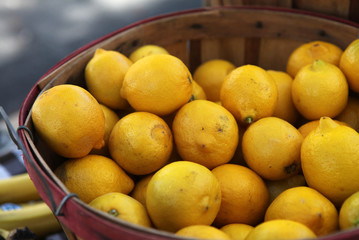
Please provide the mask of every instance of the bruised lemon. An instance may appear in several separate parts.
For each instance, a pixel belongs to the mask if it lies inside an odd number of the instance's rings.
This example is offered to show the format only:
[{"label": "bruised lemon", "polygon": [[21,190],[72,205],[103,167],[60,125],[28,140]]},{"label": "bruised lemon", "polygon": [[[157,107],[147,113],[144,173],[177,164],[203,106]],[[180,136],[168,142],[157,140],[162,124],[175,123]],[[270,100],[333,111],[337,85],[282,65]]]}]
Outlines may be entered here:
[{"label": "bruised lemon", "polygon": [[98,102],[88,91],[81,87],[69,84],[63,84],[51,88],[43,92],[35,101],[32,108],[31,116],[36,130],[39,135],[53,151],[62,156],[68,158],[77,158],[86,156],[94,148],[100,148],[104,145],[105,123],[104,114]]},{"label": "bruised lemon", "polygon": [[262,177],[268,180],[281,180],[297,174],[300,169],[300,151],[303,138],[299,131],[292,125],[286,121],[276,117],[267,117],[259,120],[250,125],[244,133],[242,141],[242,150],[244,158],[249,167],[252,169]]},{"label": "bruised lemon", "polygon": [[128,70],[125,76],[121,90],[121,96],[126,99],[133,108],[137,111],[143,111],[153,113],[160,116],[167,115],[177,110],[191,99],[192,91],[192,77],[187,67],[179,58],[166,54],[156,54],[141,59],[134,63]]},{"label": "bruised lemon", "polygon": [[235,153],[238,143],[239,135],[237,123],[235,119],[231,113],[223,107],[213,102],[206,100],[197,100],[186,104],[177,112],[172,124],[172,128],[177,151],[183,160],[192,161],[205,166],[211,169],[219,165],[229,162]]},{"label": "bruised lemon", "polygon": [[272,77],[263,69],[257,66],[251,65],[244,65],[235,69],[229,74],[227,76],[222,84],[220,95],[220,99],[223,106],[231,112],[239,122],[246,125],[256,121],[261,118],[271,116],[274,112],[278,99],[278,92],[276,84]]}]

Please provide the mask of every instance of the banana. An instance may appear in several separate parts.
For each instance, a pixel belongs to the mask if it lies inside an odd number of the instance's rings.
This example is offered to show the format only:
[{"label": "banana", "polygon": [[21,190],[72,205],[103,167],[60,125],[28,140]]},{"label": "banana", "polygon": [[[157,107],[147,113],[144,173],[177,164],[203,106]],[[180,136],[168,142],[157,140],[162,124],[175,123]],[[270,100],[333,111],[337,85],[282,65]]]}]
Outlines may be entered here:
[{"label": "banana", "polygon": [[40,198],[39,194],[28,174],[29,173],[24,173],[22,174],[16,175],[10,178],[2,179],[0,179],[0,203],[9,202],[17,203],[26,202],[32,200],[39,200]]},{"label": "banana", "polygon": [[41,201],[38,201],[34,203],[22,204],[20,209],[10,210],[4,211],[0,211],[0,227],[8,231],[16,228],[23,227],[28,227],[28,229],[39,237],[43,237],[49,234],[61,231],[61,226],[58,222],[51,209],[47,206],[45,202]]},{"label": "banana", "polygon": [[7,239],[8,235],[9,235],[9,231],[8,231],[4,229],[1,229],[0,227],[0,237],[1,235],[0,240],[2,236],[3,239]]}]

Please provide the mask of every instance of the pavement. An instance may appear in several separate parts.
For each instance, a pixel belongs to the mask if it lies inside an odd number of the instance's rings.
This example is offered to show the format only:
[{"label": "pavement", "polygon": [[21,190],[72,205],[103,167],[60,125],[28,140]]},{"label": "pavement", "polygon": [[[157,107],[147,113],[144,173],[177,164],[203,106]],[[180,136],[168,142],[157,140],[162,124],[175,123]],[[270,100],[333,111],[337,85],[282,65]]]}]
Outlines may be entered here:
[{"label": "pavement", "polygon": [[[18,112],[26,96],[38,80],[56,63],[84,45],[105,35],[133,23],[144,19],[162,14],[201,7],[203,0],[75,0],[0,0],[0,105],[5,111],[12,125],[16,129],[18,125]],[[26,171],[22,162],[21,153],[10,139],[4,122],[0,115],[0,179],[8,177]],[[45,240],[66,239],[63,232],[47,237]]]}]

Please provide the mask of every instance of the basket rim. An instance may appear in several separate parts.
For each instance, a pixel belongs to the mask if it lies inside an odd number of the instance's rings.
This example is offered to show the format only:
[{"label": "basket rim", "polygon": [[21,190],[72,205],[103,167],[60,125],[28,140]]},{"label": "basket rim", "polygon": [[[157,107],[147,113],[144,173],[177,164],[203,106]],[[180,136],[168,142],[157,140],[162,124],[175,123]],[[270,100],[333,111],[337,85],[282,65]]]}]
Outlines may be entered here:
[{"label": "basket rim", "polygon": [[39,82],[69,60],[76,56],[95,45],[120,33],[137,26],[161,19],[177,16],[189,14],[225,9],[242,10],[256,10],[260,11],[283,12],[311,16],[329,20],[341,23],[358,28],[359,30],[359,23],[354,22],[347,19],[342,18],[320,13],[303,10],[288,8],[281,7],[263,6],[218,6],[214,7],[207,7],[191,9],[168,13],[162,14],[137,21],[124,27],[109,33],[88,43],[81,47],[75,50],[60,60],[56,63],[36,81],[34,86],[31,89],[29,93],[25,98],[23,103],[21,106],[19,114],[19,126],[23,125],[26,118],[24,113],[25,109],[24,103],[29,100],[30,96],[37,84]]},{"label": "basket rim", "polygon": [[[138,21],[114,31],[87,44],[74,51],[53,66],[42,76],[36,82],[27,95],[19,111],[19,126],[24,125],[32,106],[32,105],[40,92],[36,84],[52,73],[70,60],[97,44],[127,30],[143,24],[149,23],[154,21],[171,17],[182,16],[188,14],[198,13],[211,11],[232,10],[253,10],[260,11],[283,12],[311,16],[329,20],[341,23],[358,28],[359,30],[359,24],[345,19],[324,14],[288,8],[276,7],[248,6],[221,6],[219,7],[206,7],[175,12],[171,13],[163,14]],[[32,154],[24,131],[19,131],[19,135],[20,139],[24,144],[34,162],[36,157]],[[339,235],[341,237],[349,237],[355,233],[359,233],[359,229],[355,229],[353,230],[343,231],[333,234],[333,237]],[[79,203],[77,198],[68,200],[78,205]],[[39,169],[45,174],[48,175],[43,169]]]}]

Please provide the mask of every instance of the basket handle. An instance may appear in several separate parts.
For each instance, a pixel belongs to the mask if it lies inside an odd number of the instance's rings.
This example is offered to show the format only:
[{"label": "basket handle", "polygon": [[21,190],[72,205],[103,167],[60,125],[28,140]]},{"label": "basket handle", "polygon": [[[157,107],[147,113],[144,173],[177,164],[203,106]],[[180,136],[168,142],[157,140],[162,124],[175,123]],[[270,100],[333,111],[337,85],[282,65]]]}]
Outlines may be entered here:
[{"label": "basket handle", "polygon": [[10,121],[8,116],[2,106],[0,106],[0,114],[4,120],[8,131],[10,136],[12,140],[16,145],[22,152],[24,156],[29,162],[35,170],[36,171],[38,176],[41,178],[41,182],[43,183],[48,194],[51,205],[51,209],[56,212],[56,205],[51,191],[49,186],[43,176],[35,165],[27,150],[20,139],[17,131],[23,129],[25,129],[29,134],[32,139],[33,139],[33,135],[29,128],[25,126],[19,126],[16,132]]}]

